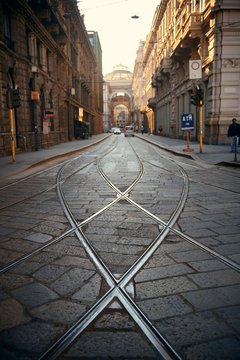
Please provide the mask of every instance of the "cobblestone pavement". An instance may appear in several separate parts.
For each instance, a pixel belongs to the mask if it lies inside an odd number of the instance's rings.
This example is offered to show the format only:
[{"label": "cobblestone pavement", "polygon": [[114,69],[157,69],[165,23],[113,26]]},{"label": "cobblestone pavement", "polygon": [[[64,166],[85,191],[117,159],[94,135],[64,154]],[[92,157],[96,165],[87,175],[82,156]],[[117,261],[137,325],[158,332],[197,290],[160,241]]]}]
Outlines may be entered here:
[{"label": "cobblestone pavement", "polygon": [[[106,141],[87,150],[65,167],[61,175],[62,189],[65,199],[87,242],[80,242],[78,233],[72,230],[72,226],[61,205],[56,185],[56,180],[62,165],[58,163],[47,171],[43,171],[20,182],[18,176],[15,184],[1,189],[0,212],[0,263],[3,270],[0,274],[0,330],[1,358],[6,359],[38,359],[64,334],[92,311],[92,318],[83,330],[57,358],[66,359],[163,359],[154,344],[128,308],[116,296],[98,312],[93,310],[111,290],[111,277],[118,280],[129,276],[124,288],[127,294],[153,326],[169,343],[183,360],[238,360],[240,348],[240,276],[236,267],[240,265],[240,252],[239,237],[240,177],[238,168],[227,168],[170,154],[148,144],[137,137],[126,139],[122,136],[111,136]],[[181,198],[186,179],[190,182],[186,202],[174,226],[150,257],[144,256],[169,221]],[[136,153],[142,161],[143,173],[133,190],[127,195],[132,202],[122,199],[114,204],[117,198],[115,189],[110,187],[99,173],[97,158],[107,152],[106,156],[101,160],[100,168],[121,192],[125,191],[141,172]],[[137,269],[138,259],[145,259]],[[222,258],[237,266],[229,266]],[[112,202],[112,206],[101,211]],[[88,244],[93,252],[89,251]]]}]

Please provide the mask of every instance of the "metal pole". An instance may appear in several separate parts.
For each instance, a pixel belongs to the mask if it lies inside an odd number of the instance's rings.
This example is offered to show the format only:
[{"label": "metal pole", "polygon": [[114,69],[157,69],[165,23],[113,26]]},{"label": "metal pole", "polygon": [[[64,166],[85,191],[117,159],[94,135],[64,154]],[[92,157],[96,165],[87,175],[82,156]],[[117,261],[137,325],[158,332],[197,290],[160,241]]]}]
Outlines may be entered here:
[{"label": "metal pole", "polygon": [[237,160],[237,152],[238,140],[237,142],[238,138],[237,136],[234,136],[234,140],[233,138],[234,144],[234,162],[238,161]]},{"label": "metal pole", "polygon": [[9,109],[10,124],[11,132],[11,141],[12,157],[12,161],[15,162],[15,136],[14,132],[13,115],[13,109]]},{"label": "metal pole", "polygon": [[202,139],[203,135],[202,124],[202,100],[200,100],[199,105],[199,133],[200,131],[199,136],[199,141],[200,149],[200,153],[202,153]]}]

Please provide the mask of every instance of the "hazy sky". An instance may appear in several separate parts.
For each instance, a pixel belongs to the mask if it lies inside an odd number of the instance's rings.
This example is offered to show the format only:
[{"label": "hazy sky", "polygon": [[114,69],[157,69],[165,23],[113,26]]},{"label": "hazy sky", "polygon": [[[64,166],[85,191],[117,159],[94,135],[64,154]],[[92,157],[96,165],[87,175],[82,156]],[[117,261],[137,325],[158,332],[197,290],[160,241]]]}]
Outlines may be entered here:
[{"label": "hazy sky", "polygon": [[[103,75],[112,72],[114,66],[121,64],[128,67],[129,71],[133,71],[136,54],[140,41],[146,39],[147,34],[150,30],[151,25],[157,4],[158,6],[161,0],[82,0],[77,3],[80,9],[80,13],[84,15],[86,29],[90,31],[97,31],[101,42],[103,62]],[[132,15],[138,15],[139,19],[131,19]]]}]

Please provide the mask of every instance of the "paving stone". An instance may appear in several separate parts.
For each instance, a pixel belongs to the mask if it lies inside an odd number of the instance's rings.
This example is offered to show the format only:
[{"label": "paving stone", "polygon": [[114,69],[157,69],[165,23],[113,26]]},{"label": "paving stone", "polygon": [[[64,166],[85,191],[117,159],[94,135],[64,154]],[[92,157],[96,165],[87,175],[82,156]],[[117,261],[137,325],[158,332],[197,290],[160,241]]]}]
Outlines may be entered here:
[{"label": "paving stone", "polygon": [[1,226],[0,229],[0,235],[3,236],[3,235],[5,236],[10,234],[14,232],[15,229],[11,227],[7,227]]},{"label": "paving stone", "polygon": [[[229,269],[224,270],[214,271],[197,274],[190,274],[189,277],[190,278],[197,284],[202,288],[212,287],[216,287],[225,285],[240,284],[240,274],[236,271]],[[240,296],[239,299],[240,301]]]},{"label": "paving stone", "polygon": [[68,223],[68,221],[66,217],[65,216],[53,215],[51,216],[46,217],[48,218],[44,218],[48,221],[51,221],[61,223]]},{"label": "paving stone", "polygon": [[86,310],[86,306],[69,301],[60,300],[56,300],[49,303],[36,308],[30,310],[31,315],[40,319],[53,322],[55,325],[58,324],[71,325],[77,322],[85,312]]},{"label": "paving stone", "polygon": [[113,253],[115,253],[123,255],[129,255],[133,254],[133,255],[137,254],[142,251],[143,252],[144,251],[144,247],[142,246],[134,246],[129,243],[125,245],[114,243],[108,243],[104,241],[106,240],[102,240],[102,242],[97,242],[99,243],[94,244],[97,251]]},{"label": "paving stone", "polygon": [[213,289],[205,289],[192,292],[187,292],[181,295],[196,309],[203,310],[217,308],[225,306],[232,306],[240,304],[240,286],[238,285],[229,286],[221,287]]},{"label": "paving stone", "polygon": [[83,286],[83,284],[87,281],[93,276],[95,272],[90,270],[74,268],[65,273],[52,283],[51,284],[51,289],[52,289],[61,295],[71,295]]},{"label": "paving stone", "polygon": [[33,260],[33,258],[31,258],[18,265],[17,273],[19,274],[28,275],[33,273],[38,270],[38,269],[42,267],[42,264],[39,263],[31,260]]},{"label": "paving stone", "polygon": [[45,265],[47,266],[43,266],[35,272],[33,273],[33,277],[38,280],[45,283],[50,283],[55,280],[65,272],[67,271],[66,267],[65,266],[49,265]]},{"label": "paving stone", "polygon": [[235,329],[236,333],[239,333],[240,325],[240,307],[239,305],[237,306],[233,306],[215,310],[215,312],[219,318],[222,318],[228,324],[233,328]]},{"label": "paving stone", "polygon": [[189,360],[193,360],[191,359],[198,360],[238,360],[240,352],[240,344],[239,340],[235,338],[227,337],[227,338],[211,341],[205,342],[201,344],[195,345],[186,349],[183,353],[184,355],[184,359]]},{"label": "paving stone", "polygon": [[147,316],[149,318],[152,320],[157,320],[168,317],[177,316],[192,312],[192,309],[190,305],[189,305],[185,302],[183,300],[180,296],[165,296],[167,297],[146,300],[138,302],[138,305],[141,309]]},{"label": "paving stone", "polygon": [[54,261],[53,264],[57,265],[66,266],[77,267],[75,266],[80,267],[83,269],[95,270],[95,266],[93,264],[89,259],[85,258],[78,257],[74,256],[62,256],[62,257]]},{"label": "paving stone", "polygon": [[148,262],[144,265],[144,269],[152,268],[169,265],[174,264],[176,263],[170,258],[166,255],[161,254],[159,255],[153,255]]},{"label": "paving stone", "polygon": [[14,349],[17,354],[25,354],[22,356],[30,357],[30,359],[36,359],[40,357],[60,336],[63,332],[63,328],[52,324],[47,324],[37,320],[33,320],[15,328],[2,331],[0,335],[1,339],[1,350],[7,351],[9,347]]},{"label": "paving stone", "polygon": [[187,264],[199,272],[212,271],[223,269],[227,269],[228,268],[227,265],[220,261],[218,260],[213,259],[209,260],[206,260],[190,262]]},{"label": "paving stone", "polygon": [[53,252],[58,254],[69,255],[77,256],[86,257],[86,253],[84,249],[80,246],[80,242],[79,244],[74,246],[70,244],[69,243],[69,242],[64,244],[61,242],[62,243],[58,243],[51,245],[48,249],[49,252]]},{"label": "paving stone", "polygon": [[171,253],[171,256],[175,261],[180,262],[191,262],[193,261],[211,259],[212,257],[211,255],[201,250],[195,250],[193,251],[188,251],[176,253]]},{"label": "paving stone", "polygon": [[225,235],[218,235],[216,238],[219,242],[223,244],[227,242],[227,244],[232,243],[237,243],[238,246],[239,242],[239,233],[235,234],[227,234],[227,236]]},{"label": "paving stone", "polygon": [[102,313],[98,319],[98,321],[94,324],[94,328],[99,329],[106,330],[115,329],[115,330],[119,329],[128,330],[126,329],[131,330],[134,328],[135,324],[134,322],[129,315],[126,314],[121,311],[115,310],[114,311],[108,310],[108,312],[106,313]]},{"label": "paving stone", "polygon": [[45,286],[39,283],[31,283],[31,284],[24,286],[12,291],[13,296],[20,302],[25,305],[32,307],[38,306],[48,302],[57,298],[58,298],[58,295],[51,290]]},{"label": "paving stone", "polygon": [[[235,254],[240,254],[240,247],[239,243],[235,243],[229,244],[229,243],[225,245],[220,245],[213,247],[214,250],[219,253],[223,255],[228,255],[232,254],[237,255]],[[240,231],[239,232],[240,234]]]},{"label": "paving stone", "polygon": [[229,223],[227,227],[226,225],[224,226],[218,226],[216,230],[216,228],[214,228],[214,232],[215,230],[217,234],[239,234],[240,229],[239,226],[235,225],[236,226],[232,225],[229,225]]},{"label": "paving stone", "polygon": [[82,286],[81,289],[74,294],[73,294],[72,298],[73,300],[77,300],[82,302],[86,301],[90,301],[92,302],[99,298],[101,287],[102,278],[97,274],[96,274],[91,278],[89,279],[87,283]]},{"label": "paving stone", "polygon": [[0,279],[0,284],[2,289],[8,290],[18,288],[30,283],[34,282],[33,281],[30,277],[13,273],[6,272],[6,273],[1,274]]},{"label": "paving stone", "polygon": [[185,241],[177,242],[177,243],[169,241],[167,237],[162,243],[155,253],[155,254],[159,254],[166,253],[171,254],[184,252],[184,253],[188,251],[193,250],[195,251],[196,247],[192,244],[189,243]]},{"label": "paving stone", "polygon": [[55,237],[60,236],[62,234],[62,230],[60,229],[55,228],[44,224],[41,224],[33,228],[34,231],[38,233],[41,233],[54,236]]},{"label": "paving stone", "polygon": [[[126,268],[130,267],[134,262],[138,259],[139,255],[132,255],[115,253],[105,252],[99,252],[100,257],[101,257],[105,264],[107,264],[110,268],[113,274],[114,273],[120,272],[122,271],[126,271]],[[117,270],[120,269],[119,271]]]},{"label": "paving stone", "polygon": [[0,309],[1,307],[0,316],[0,332],[4,329],[11,328],[18,325],[21,321],[23,316],[23,307],[15,300],[10,298],[4,300],[0,302]]},{"label": "paving stone", "polygon": [[179,275],[190,274],[194,271],[191,268],[184,264],[175,264],[173,265],[165,266],[161,266],[156,268],[148,269],[141,270],[135,278],[136,283],[137,282],[141,282],[154,280]]},{"label": "paving stone", "polygon": [[179,293],[191,290],[197,289],[197,286],[191,281],[185,277],[181,276],[177,277],[174,277],[162,280],[157,280],[145,283],[136,283],[135,287],[136,289],[136,296],[137,300],[152,298],[160,296],[170,295]]},{"label": "paving stone", "polygon": [[33,251],[37,248],[39,247],[39,245],[33,242],[27,241],[20,239],[10,239],[8,242],[3,244],[3,247],[15,251],[20,251],[26,254],[27,253],[29,253]]},{"label": "paving stone", "polygon": [[[210,312],[208,310],[207,312],[195,313],[197,314],[191,313],[176,317],[163,319],[155,324],[159,330],[170,342],[174,348],[178,351],[182,348],[187,345],[194,345],[205,341],[207,347],[207,342],[224,337],[233,335],[233,330],[226,324],[225,324]],[[195,356],[192,358],[195,359]]]},{"label": "paving stone", "polygon": [[83,335],[67,352],[67,357],[80,358],[89,358],[89,354],[91,354],[91,358],[94,359],[102,358],[103,359],[111,358],[116,359],[120,358],[127,359],[142,359],[147,360],[160,359],[159,355],[153,347],[145,341],[143,339],[139,334],[132,332],[126,331],[116,332],[108,331],[100,332],[94,331],[96,332],[88,332]]},{"label": "paving stone", "polygon": [[218,234],[215,230],[218,228],[216,227],[212,230],[205,228],[195,228],[191,227],[193,228],[189,228],[187,232],[187,235],[194,238],[194,239],[198,239],[202,237],[206,238],[205,237],[207,236],[212,237],[217,234]]},{"label": "paving stone", "polygon": [[29,235],[24,237],[25,240],[27,240],[39,243],[45,243],[51,240],[52,240],[53,237],[50,235],[49,235],[42,233],[33,233]]}]

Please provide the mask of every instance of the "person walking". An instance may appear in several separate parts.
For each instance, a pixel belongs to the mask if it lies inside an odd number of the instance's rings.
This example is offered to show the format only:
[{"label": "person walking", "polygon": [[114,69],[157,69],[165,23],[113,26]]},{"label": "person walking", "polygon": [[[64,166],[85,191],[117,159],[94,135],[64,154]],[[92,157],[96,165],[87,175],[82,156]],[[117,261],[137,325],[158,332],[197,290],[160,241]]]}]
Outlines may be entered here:
[{"label": "person walking", "polygon": [[[237,119],[233,117],[232,122],[230,125],[229,124],[227,136],[230,137],[231,137],[231,152],[234,152],[235,150],[235,145],[237,149],[237,147],[239,142],[240,130],[240,126],[237,122]],[[236,140],[236,144],[235,142]]]}]

